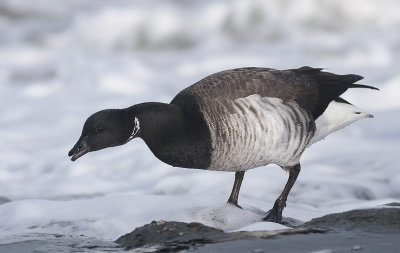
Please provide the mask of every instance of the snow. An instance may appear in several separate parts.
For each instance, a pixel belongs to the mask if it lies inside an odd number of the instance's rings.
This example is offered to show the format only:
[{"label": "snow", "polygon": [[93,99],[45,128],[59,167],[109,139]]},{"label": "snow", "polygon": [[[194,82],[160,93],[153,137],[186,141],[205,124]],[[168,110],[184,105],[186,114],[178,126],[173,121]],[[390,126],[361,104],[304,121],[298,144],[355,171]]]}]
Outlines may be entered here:
[{"label": "snow", "polygon": [[400,200],[400,176],[397,161],[400,151],[400,77],[398,69],[400,65],[399,2],[395,0],[323,1],[250,1],[246,0],[188,1],[163,1],[89,0],[84,1],[6,0],[0,2],[0,197],[12,200],[0,205],[0,242],[26,240],[42,233],[58,233],[78,236],[82,234],[111,240],[153,220],[197,221],[229,231],[268,229],[279,229],[284,226],[258,222],[272,206],[287,180],[287,174],[275,165],[247,171],[238,202],[245,209],[239,209],[225,204],[233,185],[234,173],[173,168],[157,160],[141,140],[136,139],[125,145],[88,154],[72,163],[66,155],[76,142],[86,118],[96,111],[108,108],[124,108],[140,102],[153,101],[168,102],[182,89],[211,73],[235,67],[260,66],[282,69],[310,65],[338,73],[354,73],[365,77],[360,83],[379,87],[381,91],[354,89],[346,93],[344,98],[376,117],[359,121],[313,145],[303,154],[301,173],[289,197],[284,215],[305,221],[329,213],[376,206]]}]

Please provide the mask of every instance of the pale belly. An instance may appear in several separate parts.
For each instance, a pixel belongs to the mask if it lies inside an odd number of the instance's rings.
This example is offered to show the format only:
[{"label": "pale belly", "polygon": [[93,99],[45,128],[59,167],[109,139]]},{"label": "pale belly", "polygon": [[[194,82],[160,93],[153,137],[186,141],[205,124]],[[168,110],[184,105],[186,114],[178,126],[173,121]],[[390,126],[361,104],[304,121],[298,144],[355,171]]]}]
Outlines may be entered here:
[{"label": "pale belly", "polygon": [[282,167],[288,167],[298,164],[301,155],[307,146],[315,131],[315,126],[314,122],[305,111],[300,108],[295,102],[291,102],[283,103],[279,98],[263,98],[258,95],[252,95],[245,98],[240,98],[233,101],[224,101],[222,104],[217,101],[208,105],[210,108],[204,110],[205,119],[210,129],[212,146],[211,163],[208,170],[235,171],[242,171],[270,164],[276,164]]}]

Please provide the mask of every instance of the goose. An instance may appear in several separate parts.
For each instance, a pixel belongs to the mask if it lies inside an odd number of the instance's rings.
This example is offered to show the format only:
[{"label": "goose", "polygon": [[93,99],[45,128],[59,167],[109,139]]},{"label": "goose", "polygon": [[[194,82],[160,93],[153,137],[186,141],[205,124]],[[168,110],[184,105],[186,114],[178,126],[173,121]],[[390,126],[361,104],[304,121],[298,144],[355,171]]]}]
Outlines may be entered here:
[{"label": "goose", "polygon": [[86,153],[124,144],[136,138],[142,138],[155,156],[164,163],[177,167],[221,171],[235,172],[235,180],[227,203],[240,207],[238,203],[239,192],[244,175],[247,170],[275,163],[289,174],[286,185],[263,220],[278,223],[282,223],[282,211],[286,205],[287,197],[301,170],[300,159],[305,149],[330,134],[358,120],[373,117],[340,97],[348,88],[365,88],[379,90],[375,87],[354,83],[364,78],[355,74],[340,75],[323,71],[323,69],[305,66],[297,69],[278,70],[270,68],[250,67],[227,70],[210,75],[179,92],[170,103],[149,102],[137,104],[123,109],[108,109],[97,112],[90,116],[84,124],[81,136],[68,154],[73,162]]}]

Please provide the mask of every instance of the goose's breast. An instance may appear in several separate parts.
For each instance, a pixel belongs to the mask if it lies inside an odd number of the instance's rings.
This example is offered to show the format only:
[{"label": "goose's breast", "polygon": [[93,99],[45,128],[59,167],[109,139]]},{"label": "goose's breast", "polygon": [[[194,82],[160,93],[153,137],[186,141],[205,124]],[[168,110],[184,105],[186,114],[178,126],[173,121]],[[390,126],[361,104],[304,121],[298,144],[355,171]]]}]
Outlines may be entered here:
[{"label": "goose's breast", "polygon": [[202,108],[203,114],[210,131],[212,147],[210,170],[235,171],[242,171],[273,163],[284,167],[294,165],[298,163],[301,155],[314,133],[315,129],[315,124],[311,117],[294,102],[284,102],[277,98],[272,98],[262,97],[258,95],[253,95],[246,97],[233,100],[221,99],[210,101]]}]

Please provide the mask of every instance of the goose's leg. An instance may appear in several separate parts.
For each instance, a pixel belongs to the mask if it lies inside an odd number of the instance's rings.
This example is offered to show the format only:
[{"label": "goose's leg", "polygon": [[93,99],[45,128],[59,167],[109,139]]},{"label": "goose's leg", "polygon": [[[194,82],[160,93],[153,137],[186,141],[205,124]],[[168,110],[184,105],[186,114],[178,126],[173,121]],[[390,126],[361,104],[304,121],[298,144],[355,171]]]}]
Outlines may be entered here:
[{"label": "goose's leg", "polygon": [[235,173],[235,179],[232,191],[230,196],[228,200],[228,203],[232,204],[240,208],[241,208],[238,204],[238,198],[241,185],[245,172],[246,171],[240,171]]},{"label": "goose's leg", "polygon": [[282,212],[286,204],[287,197],[290,191],[296,180],[301,169],[300,164],[298,164],[294,166],[286,169],[289,170],[289,177],[287,182],[282,192],[278,198],[276,200],[273,207],[269,212],[268,215],[262,220],[272,222],[281,223],[282,219]]}]

